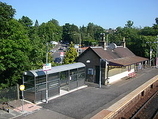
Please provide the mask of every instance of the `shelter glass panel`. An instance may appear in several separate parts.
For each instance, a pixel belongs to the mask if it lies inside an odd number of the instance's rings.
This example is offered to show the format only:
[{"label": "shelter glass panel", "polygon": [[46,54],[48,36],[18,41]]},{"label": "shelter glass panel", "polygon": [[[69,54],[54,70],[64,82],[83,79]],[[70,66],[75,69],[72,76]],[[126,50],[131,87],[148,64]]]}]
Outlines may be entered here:
[{"label": "shelter glass panel", "polygon": [[38,84],[46,82],[46,76],[39,76],[41,77],[37,77],[36,80],[36,84]]},{"label": "shelter glass panel", "polygon": [[28,75],[24,76],[24,80],[25,90],[29,90],[28,89],[34,88],[34,77],[30,76],[26,76]]},{"label": "shelter glass panel", "polygon": [[85,72],[85,67],[81,67],[83,68],[78,68],[78,72]]},{"label": "shelter glass panel", "polygon": [[59,80],[55,80],[48,82],[48,88],[51,89],[49,88],[54,88],[59,87]]},{"label": "shelter glass panel", "polygon": [[77,73],[77,69],[74,69],[70,70],[70,75],[78,74]]},{"label": "shelter glass panel", "polygon": [[71,70],[70,71],[70,81],[77,81],[77,69],[73,69]]},{"label": "shelter glass panel", "polygon": [[63,71],[65,72],[61,72],[60,75],[60,80],[64,80],[68,79],[69,74],[68,71]]},{"label": "shelter glass panel", "polygon": [[41,90],[46,90],[46,82],[42,83],[36,84],[36,92],[43,91]]},{"label": "shelter glass panel", "polygon": [[81,72],[83,73],[78,73],[78,80],[84,80],[85,78],[85,72]]},{"label": "shelter glass panel", "polygon": [[48,81],[55,80],[55,79],[59,79],[59,72],[57,73],[49,74],[48,79]]}]

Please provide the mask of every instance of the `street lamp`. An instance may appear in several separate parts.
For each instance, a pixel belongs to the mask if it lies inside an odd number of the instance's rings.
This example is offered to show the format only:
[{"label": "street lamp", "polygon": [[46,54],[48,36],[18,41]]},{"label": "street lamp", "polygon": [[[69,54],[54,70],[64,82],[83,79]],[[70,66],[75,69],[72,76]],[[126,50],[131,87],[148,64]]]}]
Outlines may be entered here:
[{"label": "street lamp", "polygon": [[[154,67],[158,68],[158,35],[157,34],[156,42],[145,42],[147,43],[151,43],[149,44],[154,43],[156,43],[157,44],[156,53],[156,59],[155,57],[156,61],[156,66]],[[150,65],[151,67],[152,54],[153,48],[152,50],[150,45]]]},{"label": "street lamp", "polygon": [[48,103],[48,78],[47,71],[50,70],[51,70],[51,63],[48,63],[48,41],[46,44],[46,64],[43,65],[43,71],[46,71],[46,103]]},{"label": "street lamp", "polygon": [[156,40],[157,45],[156,56],[156,68],[158,68],[158,34],[156,39],[157,41]]},{"label": "street lamp", "polygon": [[[48,84],[48,80],[47,69],[46,71],[46,103],[48,103],[48,85],[47,82]],[[48,63],[48,41],[46,44],[46,66]]]}]

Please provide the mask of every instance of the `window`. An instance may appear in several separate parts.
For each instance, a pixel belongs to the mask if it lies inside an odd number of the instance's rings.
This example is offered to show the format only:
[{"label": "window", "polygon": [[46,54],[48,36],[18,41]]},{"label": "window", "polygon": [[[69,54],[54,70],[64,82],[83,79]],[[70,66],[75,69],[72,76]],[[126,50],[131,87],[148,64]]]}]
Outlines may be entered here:
[{"label": "window", "polygon": [[131,66],[132,65],[128,66],[128,71],[131,71]]},{"label": "window", "polygon": [[88,68],[88,73],[89,75],[93,75],[94,71],[93,72],[93,68]]}]

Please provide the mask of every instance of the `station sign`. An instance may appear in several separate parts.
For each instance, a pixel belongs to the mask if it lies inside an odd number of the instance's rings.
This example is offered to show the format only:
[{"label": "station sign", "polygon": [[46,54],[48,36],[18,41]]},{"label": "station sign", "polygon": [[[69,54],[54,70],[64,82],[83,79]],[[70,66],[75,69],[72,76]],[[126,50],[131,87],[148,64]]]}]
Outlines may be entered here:
[{"label": "station sign", "polygon": [[23,91],[24,91],[25,87],[25,85],[20,85],[20,90]]},{"label": "station sign", "polygon": [[48,64],[44,64],[43,67],[43,71],[46,71],[51,70],[51,63],[46,63]]}]

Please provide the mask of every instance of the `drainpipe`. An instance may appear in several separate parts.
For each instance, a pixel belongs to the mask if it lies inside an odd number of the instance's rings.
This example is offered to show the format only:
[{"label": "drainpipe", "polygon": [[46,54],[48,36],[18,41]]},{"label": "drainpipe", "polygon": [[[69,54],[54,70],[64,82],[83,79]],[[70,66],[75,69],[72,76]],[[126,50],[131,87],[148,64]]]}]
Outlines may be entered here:
[{"label": "drainpipe", "polygon": [[102,78],[101,71],[101,63],[102,59],[100,59],[100,71],[99,84],[99,88],[101,88],[101,76]]}]

